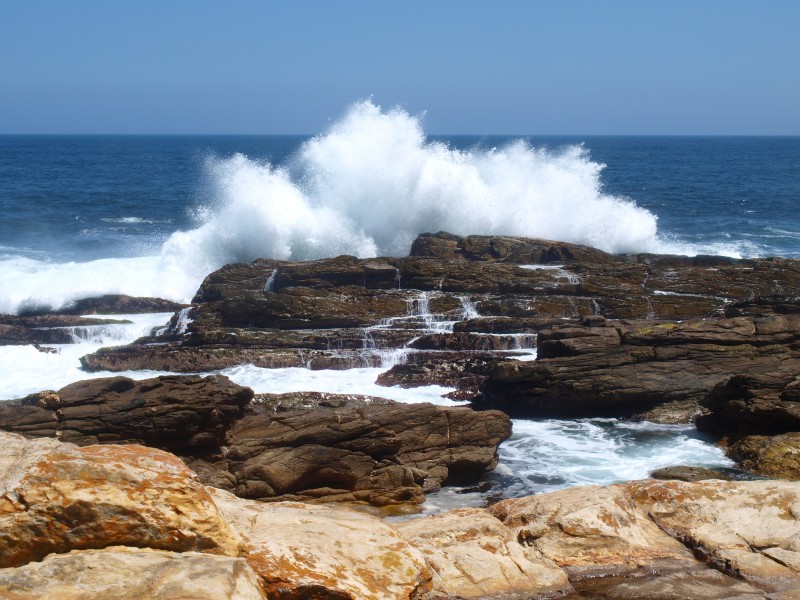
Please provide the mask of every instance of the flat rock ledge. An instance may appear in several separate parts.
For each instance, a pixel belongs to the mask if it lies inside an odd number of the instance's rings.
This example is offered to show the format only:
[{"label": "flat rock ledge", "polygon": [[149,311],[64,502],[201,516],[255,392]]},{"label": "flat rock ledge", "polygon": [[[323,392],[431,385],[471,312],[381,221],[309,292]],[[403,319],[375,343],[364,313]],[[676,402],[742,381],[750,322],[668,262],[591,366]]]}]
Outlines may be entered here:
[{"label": "flat rock ledge", "polygon": [[425,494],[448,484],[471,484],[497,465],[497,446],[511,435],[511,420],[500,411],[475,411],[465,407],[440,407],[428,403],[404,404],[380,398],[310,393],[253,396],[251,389],[236,385],[223,376],[164,376],[137,382],[125,377],[104,378],[77,382],[57,391],[41,392],[16,401],[0,403],[0,428],[33,437],[54,437],[83,446],[101,443],[137,443],[167,450],[181,456],[204,483],[230,491],[243,498],[274,501],[359,502],[375,506],[416,505],[424,501]]},{"label": "flat rock ledge", "polygon": [[77,446],[52,439],[27,439],[17,434],[0,432],[0,597],[13,600],[139,598],[239,600],[396,600],[550,598],[562,597],[574,600],[651,598],[666,600],[735,598],[785,600],[800,597],[800,484],[782,481],[731,482],[715,480],[691,482],[644,480],[603,487],[581,487],[500,502],[487,509],[465,509],[393,523],[350,508],[291,502],[264,503],[239,498],[228,492],[203,486],[178,458],[163,451],[133,444]]}]

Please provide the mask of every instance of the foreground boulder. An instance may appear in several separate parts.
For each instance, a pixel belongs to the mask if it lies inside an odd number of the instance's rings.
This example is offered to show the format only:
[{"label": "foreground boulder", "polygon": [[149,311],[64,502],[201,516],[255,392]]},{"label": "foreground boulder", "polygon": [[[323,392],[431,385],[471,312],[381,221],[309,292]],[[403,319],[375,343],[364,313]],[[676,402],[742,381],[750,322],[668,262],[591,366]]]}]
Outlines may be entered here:
[{"label": "foreground boulder", "polygon": [[269,598],[328,598],[360,600],[404,600],[417,597],[429,589],[431,577],[422,554],[390,525],[377,517],[347,509],[287,502],[265,504],[241,499],[220,490],[211,490],[214,500],[224,515],[248,544],[247,560],[261,578]]},{"label": "foreground boulder", "polygon": [[[800,535],[800,484],[774,481],[742,482],[706,481],[697,483],[646,480],[605,487],[574,488],[542,495],[503,501],[490,508],[490,512],[515,532],[521,543],[535,548],[569,573],[572,584],[602,576],[630,576],[648,573],[662,574],[691,573],[711,567],[730,577],[742,579],[755,590],[774,592],[800,589],[800,563],[797,559]],[[652,587],[651,579],[646,577],[642,582]],[[627,584],[635,591],[636,579]],[[617,597],[645,597],[623,594]],[[691,597],[728,597],[718,595]]]},{"label": "foreground boulder", "polygon": [[0,567],[12,567],[39,560],[52,552],[63,553],[78,549],[94,549],[117,545],[144,547],[174,551],[203,551],[232,556],[238,556],[242,542],[222,517],[205,488],[177,457],[162,451],[136,445],[79,447],[49,439],[28,440],[16,434],[0,433]]},{"label": "foreground boulder", "polygon": [[78,447],[48,439],[30,440],[4,432],[0,436],[0,596],[16,600],[111,597],[256,599],[427,600],[450,598],[596,598],[711,599],[736,598],[788,600],[800,594],[800,483],[773,481],[735,482],[716,481],[688,482],[643,480],[618,485],[582,487],[499,502],[488,509],[464,509],[394,524],[353,509],[287,502],[264,503],[241,499],[224,491],[203,488],[175,456],[136,445]]},{"label": "foreground boulder", "polygon": [[397,527],[401,534],[423,552],[433,572],[432,590],[435,594],[466,599],[520,597],[548,597],[561,595],[573,591],[566,572],[536,549],[520,544],[512,531],[495,517],[481,509],[462,509],[435,516],[398,523]]},{"label": "foreground boulder", "polygon": [[13,569],[0,569],[0,597],[15,600],[134,600],[161,598],[175,600],[267,600],[258,578],[244,559],[190,552],[181,553],[119,546],[98,550],[73,551],[66,554],[50,554],[40,562],[35,562]]}]

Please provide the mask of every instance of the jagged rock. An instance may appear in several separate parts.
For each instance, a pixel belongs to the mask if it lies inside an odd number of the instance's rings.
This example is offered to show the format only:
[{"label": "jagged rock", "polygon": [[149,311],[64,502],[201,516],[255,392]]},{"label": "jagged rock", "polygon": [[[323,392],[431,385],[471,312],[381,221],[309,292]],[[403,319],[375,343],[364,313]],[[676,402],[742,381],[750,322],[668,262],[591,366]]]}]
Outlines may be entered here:
[{"label": "jagged rock", "polygon": [[129,321],[117,319],[101,319],[59,314],[45,314],[41,315],[18,316],[12,315],[0,315],[0,345],[57,344],[69,344],[74,343],[76,335],[76,328],[97,325],[120,324],[129,323]]},{"label": "jagged rock", "polygon": [[442,232],[433,234],[427,233],[420,234],[412,245],[409,256],[434,258],[463,259],[473,261],[501,261],[528,264],[543,264],[579,261],[594,263],[616,262],[621,258],[591,247],[563,242],[507,236],[487,236],[473,235],[464,237]]},{"label": "jagged rock", "polygon": [[231,429],[228,446],[220,457],[209,457],[188,462],[204,481],[232,491],[241,497],[255,499],[321,501],[357,501],[379,506],[390,504],[422,502],[425,492],[439,489],[445,483],[472,482],[497,464],[497,446],[512,433],[509,419],[501,412],[477,412],[463,408],[445,408],[426,403],[404,404],[383,399],[308,393],[302,394],[263,395]]},{"label": "jagged rock", "polygon": [[202,551],[237,557],[242,548],[240,538],[232,531],[195,475],[176,457],[162,451],[137,445],[78,447],[51,439],[27,440],[20,435],[2,432],[0,436],[0,568],[13,567],[40,560],[50,553],[122,545],[177,551]]},{"label": "jagged rock", "polygon": [[681,543],[668,535],[652,522],[647,513],[631,502],[630,495],[623,486],[593,487],[574,488],[518,499],[504,500],[490,507],[489,511],[513,531],[520,543],[533,547],[568,572],[572,581],[612,575],[631,575],[644,572],[671,572],[697,569],[698,564],[692,553]]},{"label": "jagged rock", "polygon": [[567,575],[550,560],[544,557],[537,549],[519,544],[512,531],[493,516],[481,509],[462,509],[430,517],[401,522],[396,525],[401,534],[422,551],[433,573],[432,590],[434,596],[438,594],[465,599],[523,597],[527,598],[550,597],[572,592]]},{"label": "jagged rock", "polygon": [[41,561],[14,568],[0,569],[0,597],[13,600],[136,600],[158,598],[168,598],[172,600],[267,600],[256,575],[244,559],[190,552],[179,553],[119,546],[98,550],[73,551],[66,554],[51,554]]},{"label": "jagged rock", "polygon": [[729,448],[728,456],[739,463],[742,467],[757,474],[778,478],[794,480],[800,480],[800,432],[792,432],[774,436],[748,436],[738,441]]},{"label": "jagged rock", "polygon": [[79,315],[92,314],[133,314],[175,312],[180,310],[187,305],[159,298],[147,297],[133,297],[125,295],[105,295],[100,297],[75,300],[55,312],[59,314]]},{"label": "jagged rock", "polygon": [[494,367],[496,357],[486,353],[455,353],[447,352],[426,358],[412,354],[406,362],[392,367],[378,376],[376,383],[383,386],[397,386],[408,388],[430,385],[438,385],[457,388],[455,392],[451,392],[448,397],[459,400],[474,400],[480,396],[480,389],[486,378]]},{"label": "jagged rock", "polygon": [[736,482],[710,481],[695,483],[671,481],[629,482],[623,486],[636,506],[641,508],[661,529],[682,542],[707,561],[709,565],[742,579],[750,584],[769,591],[800,589],[800,484],[775,481]]},{"label": "jagged rock", "polygon": [[[639,573],[652,574],[691,573],[708,566],[743,580],[753,587],[772,592],[800,589],[800,489],[797,483],[771,481],[741,482],[710,481],[694,482],[643,480],[605,487],[573,488],[525,498],[502,501],[488,509],[515,532],[520,542],[534,547],[567,571],[573,583],[600,575],[630,576]],[[646,592],[640,592],[618,597],[649,597]],[[636,579],[630,585],[635,591]]]},{"label": "jagged rock", "polygon": [[[800,314],[760,318],[748,317],[682,322],[616,321],[592,318],[551,328],[538,333],[537,362],[500,362],[485,381],[480,406],[500,409],[518,416],[628,416],[644,413],[661,404],[680,403],[689,408],[689,415],[700,411],[690,407],[703,400],[715,385],[743,372],[756,376],[767,375],[774,377],[797,374],[800,355],[793,347],[800,337]],[[707,400],[704,405],[714,411]],[[697,423],[708,420],[701,416]]]},{"label": "jagged rock", "polygon": [[226,433],[235,419],[241,416],[243,408],[253,397],[252,390],[233,383],[224,376],[166,376],[139,381],[124,377],[103,378],[76,382],[54,392],[35,394],[21,400],[0,403],[0,428],[36,437],[51,436],[81,445],[133,441],[183,454],[216,451],[225,443]]},{"label": "jagged rock", "polygon": [[224,515],[248,544],[247,560],[261,579],[269,598],[307,598],[339,600],[410,600],[429,589],[431,577],[422,554],[392,527],[377,517],[347,509],[287,502],[265,504],[241,499],[221,490],[211,490],[214,500]]},{"label": "jagged rock", "polygon": [[704,399],[702,404],[710,412],[697,420],[698,428],[714,432],[723,432],[728,435],[736,437],[753,434],[772,435],[795,431],[800,431],[800,377],[796,360],[769,371],[760,373],[752,369],[743,369],[740,373],[732,374],[716,385]]}]

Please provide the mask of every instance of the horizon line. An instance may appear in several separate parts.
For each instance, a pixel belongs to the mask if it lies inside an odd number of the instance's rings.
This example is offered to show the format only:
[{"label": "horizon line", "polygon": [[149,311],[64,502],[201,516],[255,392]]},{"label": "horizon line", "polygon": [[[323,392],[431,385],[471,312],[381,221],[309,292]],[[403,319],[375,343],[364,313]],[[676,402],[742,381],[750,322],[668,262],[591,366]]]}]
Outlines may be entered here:
[{"label": "horizon line", "polygon": [[[777,138],[800,137],[800,133],[788,133],[784,134],[768,133],[426,133],[424,137],[512,137],[519,138],[542,137],[711,137],[773,137]],[[212,137],[216,136],[257,137],[278,136],[293,137],[315,137],[325,133],[250,133],[206,132],[179,133],[173,132],[0,132],[0,137],[19,136],[64,136],[94,136],[98,137],[107,136],[132,136],[153,137],[160,136],[183,137]]]}]

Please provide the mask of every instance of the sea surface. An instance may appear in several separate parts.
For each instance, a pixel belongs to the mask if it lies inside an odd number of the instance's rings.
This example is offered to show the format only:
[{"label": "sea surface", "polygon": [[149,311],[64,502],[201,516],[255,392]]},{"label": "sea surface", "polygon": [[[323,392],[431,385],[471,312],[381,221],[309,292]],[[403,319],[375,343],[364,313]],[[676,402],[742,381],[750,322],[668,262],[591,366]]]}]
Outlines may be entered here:
[{"label": "sea surface", "polygon": [[[642,252],[800,257],[800,137],[659,137],[447,136],[425,135],[422,120],[397,109],[385,111],[367,101],[354,104],[328,130],[312,136],[0,136],[0,314],[61,307],[78,298],[116,293],[189,301],[204,276],[225,263],[267,257],[300,261],[346,253],[362,257],[406,254],[417,233],[444,230],[459,234],[511,234],[583,243],[614,252]],[[502,461],[492,478],[495,493],[519,494],[583,483],[601,483],[643,477],[653,468],[680,463],[729,466],[727,459],[689,428],[599,420],[564,421],[516,421],[514,438],[502,446]],[[0,347],[0,401],[88,377],[79,368],[78,357],[105,345],[124,343],[166,322],[170,315],[131,316],[132,325],[76,333],[77,345],[57,347],[58,354],[43,354],[30,347]],[[403,390],[374,386],[379,369],[313,372],[302,369],[263,370],[244,365],[225,374],[260,391],[318,390],[378,394],[402,400],[445,402],[442,388]],[[484,495],[445,493],[440,504],[478,502]],[[127,373],[140,379],[155,373]]]}]

